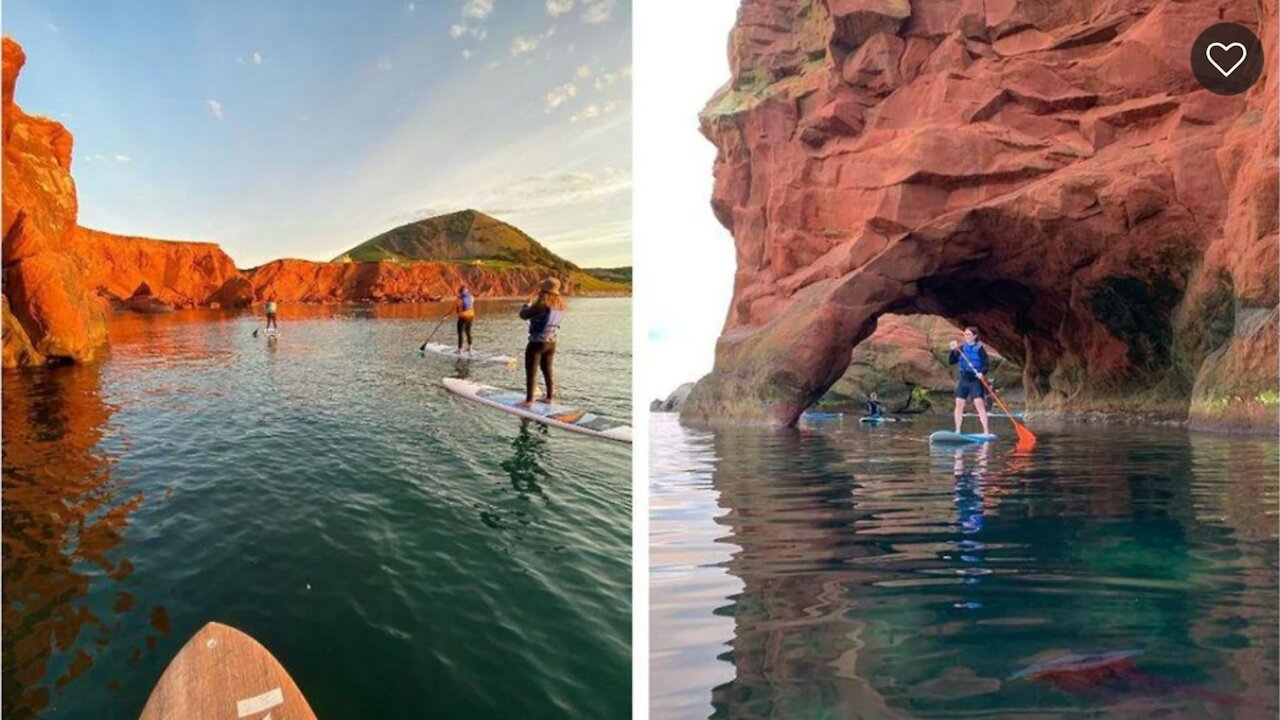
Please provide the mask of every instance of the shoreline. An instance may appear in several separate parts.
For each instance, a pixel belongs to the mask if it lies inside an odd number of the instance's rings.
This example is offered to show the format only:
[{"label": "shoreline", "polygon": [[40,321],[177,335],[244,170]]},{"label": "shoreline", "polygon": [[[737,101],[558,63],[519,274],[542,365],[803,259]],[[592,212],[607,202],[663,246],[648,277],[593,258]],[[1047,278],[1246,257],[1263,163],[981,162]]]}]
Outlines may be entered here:
[{"label": "shoreline", "polygon": [[[1039,420],[1072,425],[1117,426],[1148,426],[1183,429],[1191,433],[1202,433],[1219,437],[1254,438],[1275,437],[1268,427],[1242,426],[1237,423],[1211,421],[1173,416],[1166,412],[1133,410],[1099,410],[1030,409],[1023,407],[1024,417],[1016,418],[1021,421],[1033,423]],[[682,425],[693,428],[714,430],[729,427],[746,427],[784,429],[794,429],[795,426],[784,426],[768,421],[733,418],[686,418],[678,407],[670,410],[650,410],[651,414],[674,415]],[[894,414],[913,418],[935,416],[941,418],[950,417],[950,411],[930,411],[921,413],[898,413]],[[1004,419],[1003,412],[991,412],[992,419]],[[860,413],[837,411],[847,417],[857,417]]]}]

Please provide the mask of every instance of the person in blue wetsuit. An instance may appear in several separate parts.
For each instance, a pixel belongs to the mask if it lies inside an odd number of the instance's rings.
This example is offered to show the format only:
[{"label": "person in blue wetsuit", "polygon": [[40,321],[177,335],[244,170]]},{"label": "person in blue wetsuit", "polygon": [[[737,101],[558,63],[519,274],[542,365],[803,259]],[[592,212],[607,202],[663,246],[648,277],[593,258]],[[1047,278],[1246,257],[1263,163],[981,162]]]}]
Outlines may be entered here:
[{"label": "person in blue wetsuit", "polygon": [[881,418],[884,414],[883,407],[878,401],[877,393],[871,392],[867,402],[867,417],[874,418]]},{"label": "person in blue wetsuit", "polygon": [[554,396],[554,382],[552,366],[556,347],[556,334],[567,304],[560,294],[560,281],[555,278],[547,278],[540,285],[537,294],[524,304],[519,311],[520,318],[529,321],[529,335],[525,353],[526,387],[526,399],[522,405],[527,407],[533,404],[538,370],[541,369],[546,387],[544,402],[552,404]]},{"label": "person in blue wetsuit", "polygon": [[956,433],[960,433],[967,401],[972,400],[979,416],[983,434],[990,434],[988,417],[984,400],[986,393],[983,381],[989,368],[988,352],[979,340],[977,328],[970,326],[965,328],[963,335],[963,343],[951,341],[948,363],[952,365],[958,365],[959,372],[955,395],[955,405],[954,416]]}]

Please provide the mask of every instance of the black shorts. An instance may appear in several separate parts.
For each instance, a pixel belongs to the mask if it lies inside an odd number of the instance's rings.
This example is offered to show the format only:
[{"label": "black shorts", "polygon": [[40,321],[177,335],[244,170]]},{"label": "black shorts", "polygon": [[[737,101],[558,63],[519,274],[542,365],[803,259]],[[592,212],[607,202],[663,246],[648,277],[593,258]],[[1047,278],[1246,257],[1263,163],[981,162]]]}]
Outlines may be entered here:
[{"label": "black shorts", "polygon": [[981,380],[974,376],[966,376],[962,375],[959,379],[956,387],[955,394],[955,398],[968,400],[983,399],[986,394],[986,390]]}]

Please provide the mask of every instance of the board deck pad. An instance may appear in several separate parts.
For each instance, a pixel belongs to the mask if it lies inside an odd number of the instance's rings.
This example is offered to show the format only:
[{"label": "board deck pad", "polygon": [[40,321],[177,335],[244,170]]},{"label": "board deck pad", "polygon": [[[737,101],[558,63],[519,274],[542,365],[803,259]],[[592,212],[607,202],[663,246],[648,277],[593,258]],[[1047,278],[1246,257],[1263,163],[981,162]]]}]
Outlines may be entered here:
[{"label": "board deck pad", "polygon": [[618,421],[581,409],[559,403],[544,403],[537,400],[531,407],[519,407],[525,398],[524,394],[456,378],[444,378],[441,383],[450,391],[460,396],[506,412],[567,430],[626,443],[631,443],[631,427]]},{"label": "board deck pad", "polygon": [[998,437],[993,434],[969,433],[956,433],[952,431],[938,431],[930,434],[929,441],[934,444],[968,444],[990,442]]},{"label": "board deck pad", "polygon": [[470,361],[500,364],[514,364],[516,361],[514,357],[506,355],[501,355],[484,351],[458,352],[457,347],[438,343],[428,343],[421,349],[424,351]]},{"label": "board deck pad", "polygon": [[169,664],[151,693],[138,720],[316,720],[316,716],[292,679],[277,660],[260,644],[250,636],[229,626],[213,622],[207,624],[188,641]]}]

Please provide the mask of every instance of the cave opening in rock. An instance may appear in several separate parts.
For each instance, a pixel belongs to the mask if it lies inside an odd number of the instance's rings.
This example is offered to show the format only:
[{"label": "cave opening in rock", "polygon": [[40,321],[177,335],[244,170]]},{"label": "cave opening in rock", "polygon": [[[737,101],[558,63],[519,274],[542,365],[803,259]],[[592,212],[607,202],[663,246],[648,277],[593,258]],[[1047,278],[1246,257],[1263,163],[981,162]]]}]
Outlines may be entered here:
[{"label": "cave opening in rock", "polygon": [[[915,414],[951,411],[956,369],[948,364],[948,348],[950,341],[959,339],[965,320],[924,313],[908,314],[895,312],[881,315],[872,334],[852,347],[848,369],[817,400],[812,407],[817,411],[859,414],[865,410],[867,397],[874,392],[888,413],[895,414]],[[990,377],[995,387],[1008,402],[1021,403],[1024,399],[1020,355],[1000,351],[994,343],[987,342],[992,366]],[[1006,342],[1005,347],[1019,348]]]}]

